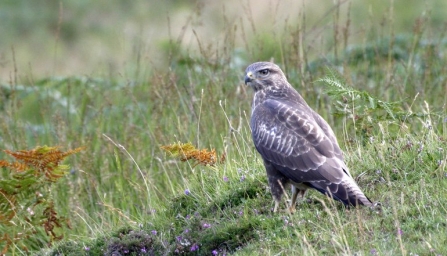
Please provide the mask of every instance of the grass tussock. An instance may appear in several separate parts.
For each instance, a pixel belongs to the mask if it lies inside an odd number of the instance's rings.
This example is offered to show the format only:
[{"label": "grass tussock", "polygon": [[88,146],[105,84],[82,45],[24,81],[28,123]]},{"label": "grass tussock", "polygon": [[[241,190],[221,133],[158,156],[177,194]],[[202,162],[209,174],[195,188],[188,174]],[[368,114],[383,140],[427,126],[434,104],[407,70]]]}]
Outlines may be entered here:
[{"label": "grass tussock", "polygon": [[[447,122],[446,105],[447,83],[446,34],[439,34],[438,11],[429,9],[404,22],[406,8],[398,9],[399,1],[371,7],[368,14],[355,2],[337,1],[322,13],[314,11],[314,6],[303,2],[293,16],[281,16],[281,5],[272,6],[262,20],[271,20],[272,27],[260,24],[256,7],[244,2],[242,16],[235,16],[224,8],[219,11],[225,29],[212,31],[216,41],[209,41],[211,33],[198,28],[206,19],[213,20],[219,15],[205,18],[207,3],[193,6],[179,31],[174,23],[174,15],[167,17],[170,36],[156,46],[164,61],[157,63],[145,54],[144,43],[135,45],[131,60],[120,73],[112,66],[108,72],[87,76],[24,76],[20,62],[14,61],[10,82],[0,84],[0,146],[11,151],[31,145],[63,145],[74,148],[84,145],[86,153],[70,158],[70,171],[51,186],[55,207],[71,220],[71,229],[64,229],[64,239],[50,248],[41,249],[44,243],[30,243],[29,250],[38,255],[234,255],[279,255],[445,255],[447,172],[446,164]],[[306,199],[298,203],[297,212],[292,215],[272,212],[273,203],[263,166],[253,146],[248,124],[252,94],[241,82],[244,66],[259,60],[273,60],[283,68],[289,80],[312,107],[331,123],[344,150],[347,164],[365,194],[382,205],[380,212],[364,208],[348,209],[318,193],[311,192]],[[28,253],[18,244],[12,243],[8,253],[18,255]],[[14,232],[14,228],[1,226],[2,234]],[[174,141],[187,141],[191,144],[170,144]],[[60,42],[64,46],[65,34]]]}]

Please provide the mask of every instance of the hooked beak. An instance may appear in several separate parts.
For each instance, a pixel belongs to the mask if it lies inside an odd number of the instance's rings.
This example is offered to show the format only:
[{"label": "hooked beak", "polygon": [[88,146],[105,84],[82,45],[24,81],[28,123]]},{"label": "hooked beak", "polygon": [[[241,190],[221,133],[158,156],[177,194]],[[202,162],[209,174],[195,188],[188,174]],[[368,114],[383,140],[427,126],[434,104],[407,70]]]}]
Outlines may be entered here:
[{"label": "hooked beak", "polygon": [[252,72],[247,72],[247,73],[244,79],[244,82],[247,86],[248,84],[248,83],[252,82],[254,78],[254,76]]}]

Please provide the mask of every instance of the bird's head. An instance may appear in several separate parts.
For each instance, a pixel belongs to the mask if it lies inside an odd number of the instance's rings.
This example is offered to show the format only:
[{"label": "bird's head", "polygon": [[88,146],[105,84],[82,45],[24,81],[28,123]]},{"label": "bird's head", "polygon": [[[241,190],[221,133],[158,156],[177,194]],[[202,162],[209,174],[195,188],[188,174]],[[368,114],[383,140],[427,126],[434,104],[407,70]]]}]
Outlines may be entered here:
[{"label": "bird's head", "polygon": [[268,87],[277,87],[284,84],[288,84],[284,74],[280,68],[276,64],[269,62],[257,62],[248,66],[246,69],[244,82],[251,87],[256,91],[261,90]]}]

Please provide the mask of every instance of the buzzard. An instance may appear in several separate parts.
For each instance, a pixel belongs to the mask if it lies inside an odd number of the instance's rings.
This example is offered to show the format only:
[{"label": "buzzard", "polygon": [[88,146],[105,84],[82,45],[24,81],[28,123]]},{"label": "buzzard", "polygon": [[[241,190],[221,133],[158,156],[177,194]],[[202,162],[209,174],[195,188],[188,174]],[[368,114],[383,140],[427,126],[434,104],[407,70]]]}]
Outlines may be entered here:
[{"label": "buzzard", "polygon": [[297,196],[304,197],[307,189],[312,188],[337,200],[343,202],[347,207],[361,205],[372,206],[372,202],[365,196],[352,177],[344,162],[343,155],[333,131],[326,121],[308,105],[299,93],[290,85],[281,69],[272,62],[256,62],[247,67],[245,77],[245,83],[254,89],[254,94],[250,124],[253,141],[258,152],[262,156],[267,174],[271,192],[275,200],[274,213],[278,210],[279,204],[286,185],[292,184],[292,199],[288,210],[294,213]]}]

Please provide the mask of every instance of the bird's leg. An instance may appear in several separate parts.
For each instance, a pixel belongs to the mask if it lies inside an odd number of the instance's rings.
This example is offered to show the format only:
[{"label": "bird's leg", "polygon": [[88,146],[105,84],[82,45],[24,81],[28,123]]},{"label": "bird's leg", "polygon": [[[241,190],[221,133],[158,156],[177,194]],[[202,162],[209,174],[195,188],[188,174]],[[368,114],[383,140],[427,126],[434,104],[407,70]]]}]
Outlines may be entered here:
[{"label": "bird's leg", "polygon": [[[287,183],[287,180],[285,179],[284,178],[282,182],[281,179],[278,179],[277,181],[281,192],[278,196],[274,196],[275,200],[275,203],[274,212],[277,212],[278,209],[280,204],[283,193],[285,195],[287,199],[286,202],[286,206],[288,201],[289,202],[287,195],[287,194],[283,185],[283,184]],[[295,206],[296,198],[300,190],[296,188],[296,187],[292,185],[292,203],[284,210],[281,211],[291,214],[295,212]]]},{"label": "bird's leg", "polygon": [[289,208],[289,212],[292,213],[294,213],[296,210],[296,200],[299,192],[301,192],[301,191],[297,189],[293,184],[292,187],[292,196]]},{"label": "bird's leg", "polygon": [[282,196],[284,193],[284,188],[282,183],[280,179],[278,179],[277,182],[279,186],[279,190],[277,192],[279,193],[276,193],[273,195],[275,202],[274,210],[273,211],[275,214],[278,211]]},{"label": "bird's leg", "polygon": [[307,189],[301,189],[299,192],[301,198],[304,199],[307,191]]},{"label": "bird's leg", "polygon": [[281,200],[276,200],[275,198],[275,205],[273,211],[275,213],[276,213],[279,207],[280,201]]},{"label": "bird's leg", "polygon": [[289,208],[290,213],[294,213],[296,210],[296,203],[298,196],[299,195],[302,200],[305,196],[307,190],[305,189],[300,189],[298,188],[294,185],[292,185],[292,196]]},{"label": "bird's leg", "polygon": [[273,196],[275,202],[275,206],[274,207],[273,212],[276,213],[280,207],[280,203],[283,195],[285,194],[287,197],[283,184],[283,183],[287,181],[283,178],[280,178],[275,181],[271,183],[271,188]]},{"label": "bird's leg", "polygon": [[282,196],[284,195],[284,186],[282,185],[287,184],[288,180],[277,170],[268,162],[266,161],[264,162],[267,173],[268,179],[268,183],[269,183],[272,195],[275,201],[275,205],[273,211],[273,212],[277,212],[278,211]]}]

